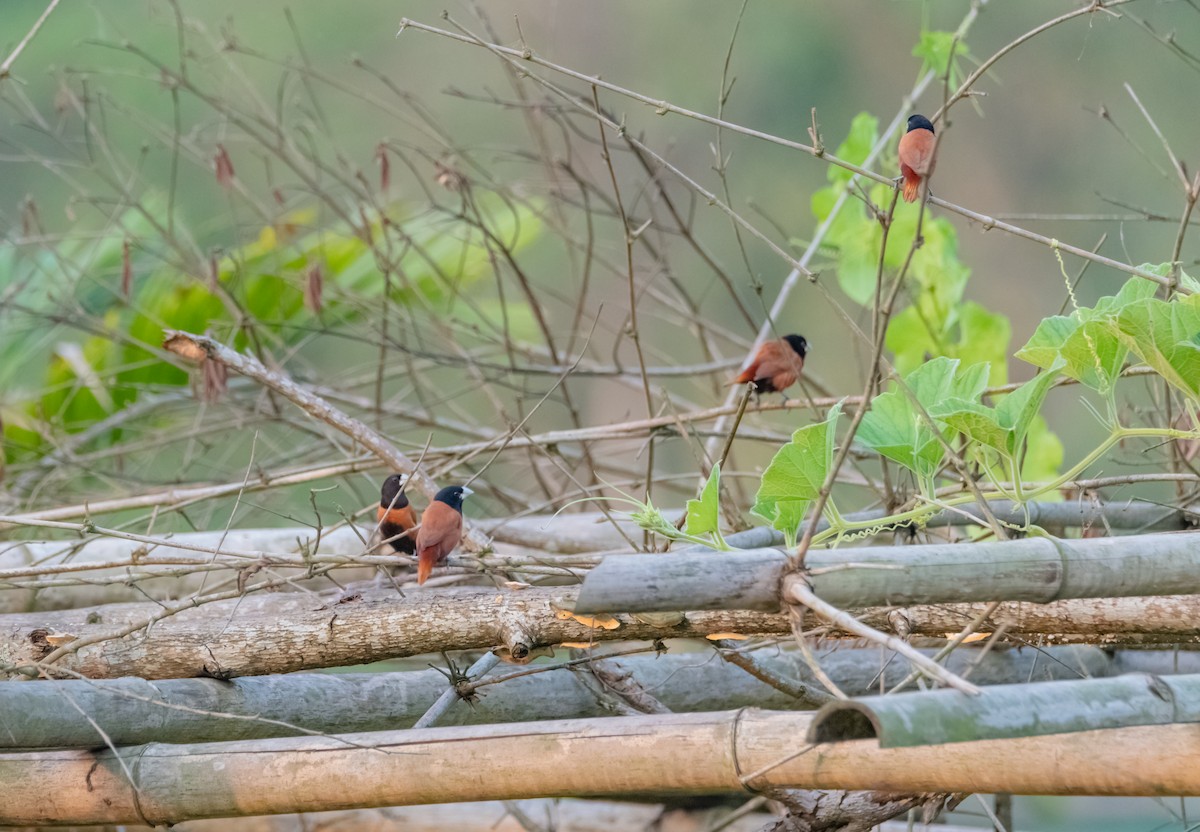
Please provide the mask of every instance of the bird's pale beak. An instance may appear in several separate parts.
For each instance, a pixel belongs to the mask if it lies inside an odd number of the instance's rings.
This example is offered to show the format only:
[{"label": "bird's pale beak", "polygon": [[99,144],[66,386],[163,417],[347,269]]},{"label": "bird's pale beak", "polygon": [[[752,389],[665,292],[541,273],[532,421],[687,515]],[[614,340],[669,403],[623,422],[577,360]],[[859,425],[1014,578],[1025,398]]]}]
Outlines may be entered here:
[{"label": "bird's pale beak", "polygon": [[470,496],[475,493],[471,488],[463,486],[463,494],[464,498]]}]

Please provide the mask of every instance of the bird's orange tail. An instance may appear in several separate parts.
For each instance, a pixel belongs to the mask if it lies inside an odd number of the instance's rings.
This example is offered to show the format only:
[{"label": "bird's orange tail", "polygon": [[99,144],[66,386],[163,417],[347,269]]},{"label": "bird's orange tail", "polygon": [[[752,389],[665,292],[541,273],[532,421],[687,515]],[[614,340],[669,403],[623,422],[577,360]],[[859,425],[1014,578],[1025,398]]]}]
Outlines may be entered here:
[{"label": "bird's orange tail", "polygon": [[903,192],[902,193],[904,200],[908,203],[912,203],[917,199],[921,181],[921,177],[915,174],[910,176],[906,171],[904,178]]},{"label": "bird's orange tail", "polygon": [[417,579],[419,585],[423,585],[429,577],[435,564],[436,556],[434,552],[421,552],[418,557],[418,568]]}]

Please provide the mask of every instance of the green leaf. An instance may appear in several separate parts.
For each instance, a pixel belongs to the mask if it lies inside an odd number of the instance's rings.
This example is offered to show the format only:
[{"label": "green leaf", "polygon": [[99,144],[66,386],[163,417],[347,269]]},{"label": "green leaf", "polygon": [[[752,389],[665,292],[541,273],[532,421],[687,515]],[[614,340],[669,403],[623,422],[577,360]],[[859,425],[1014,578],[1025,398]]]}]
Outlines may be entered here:
[{"label": "green leaf", "polygon": [[1005,315],[988,311],[978,303],[969,301],[961,304],[957,318],[959,337],[951,351],[953,356],[969,367],[984,363],[991,368],[987,383],[1000,386],[1007,382],[1007,356],[1011,335],[1011,324]]},{"label": "green leaf", "polygon": [[[1168,262],[1157,264],[1142,263],[1138,268],[1162,277],[1170,278],[1173,264]],[[1200,282],[1190,276],[1180,268],[1177,275],[1179,286],[1191,293],[1200,292]],[[1136,282],[1145,284],[1151,287],[1147,296],[1153,296],[1157,291],[1158,285],[1150,281],[1135,277],[1130,282]]]},{"label": "green leaf", "polygon": [[910,269],[911,275],[919,285],[921,290],[917,300],[924,315],[930,320],[944,327],[953,323],[952,314],[962,299],[966,284],[971,272],[958,258],[957,234],[950,222],[942,217],[926,223],[922,231],[923,243],[914,255]]},{"label": "green leaf", "polygon": [[698,535],[719,533],[719,494],[720,468],[715,464],[699,497],[699,499],[688,499],[686,506],[686,519],[685,532],[690,535]]},{"label": "green leaf", "polygon": [[941,355],[943,351],[942,345],[936,340],[927,323],[921,316],[916,306],[910,306],[893,316],[886,331],[885,344],[894,356],[894,365],[902,376],[919,368],[933,356]]},{"label": "green leaf", "polygon": [[1080,327],[1079,321],[1074,317],[1056,315],[1045,318],[1041,321],[1028,341],[1015,355],[1022,360],[1044,369],[1048,369],[1058,360],[1068,337]]},{"label": "green leaf", "polygon": [[1121,372],[1128,350],[1121,342],[1110,322],[1102,320],[1088,320],[1071,333],[1062,346],[1061,356],[1065,373],[1103,394],[1111,390]]},{"label": "green leaf", "polygon": [[1009,447],[1010,431],[1000,424],[996,410],[980,403],[961,399],[950,399],[943,402],[930,413],[970,439],[1006,455],[1010,454]]},{"label": "green leaf", "polygon": [[1102,393],[1111,391],[1125,362],[1129,349],[1119,336],[1116,318],[1123,310],[1150,300],[1157,288],[1152,282],[1135,277],[1126,282],[1116,295],[1101,297],[1093,308],[1081,307],[1068,316],[1053,316],[1043,320],[1025,346],[1017,352],[1017,357],[1047,370],[1060,360],[1065,374]]},{"label": "green leaf", "polygon": [[840,287],[851,300],[863,306],[871,305],[874,299],[878,276],[878,253],[882,232],[877,223],[865,219],[857,229],[838,244],[837,276]]},{"label": "green leaf", "polygon": [[841,412],[840,403],[829,411],[828,417],[822,422],[803,427],[794,432],[791,441],[779,450],[763,474],[752,513],[770,522],[772,526],[786,535],[795,535],[808,507],[818,496],[832,463],[836,424]]},{"label": "green leaf", "polygon": [[756,503],[751,510],[752,514],[768,522],[770,526],[784,535],[786,547],[790,549],[796,546],[799,530],[805,519],[809,503],[808,501],[783,501],[771,503]]},{"label": "green leaf", "polygon": [[[992,365],[993,381],[1001,384],[1006,374],[1006,358],[1011,331],[1006,317],[989,312],[977,303],[961,301],[970,272],[958,259],[957,236],[953,226],[941,218],[925,224],[924,241],[913,257],[909,272],[914,302],[894,317],[888,328],[886,343],[895,356],[895,365],[902,374],[912,371],[932,356],[958,357],[970,365],[986,360]],[[889,268],[899,268],[907,257],[916,230],[915,215],[898,211],[889,237],[885,263]]]},{"label": "green leaf", "polygon": [[[1064,458],[1064,449],[1062,443],[1056,435],[1050,431],[1044,417],[1037,415],[1030,423],[1026,443],[1026,450],[1022,464],[1022,479],[1027,482],[1047,482],[1057,478]],[[1058,501],[1063,499],[1060,490],[1056,489],[1038,497],[1043,501]]]},{"label": "green leaf", "polygon": [[915,411],[907,397],[900,391],[893,390],[878,396],[872,402],[871,409],[863,418],[855,438],[861,443],[914,472],[922,479],[929,479],[940,465],[944,450],[934,434]]},{"label": "green leaf", "polygon": [[[1137,277],[1131,277],[1114,296],[1101,297],[1092,309],[1083,308],[1079,310],[1082,319],[1086,320],[1117,313],[1129,305],[1154,297],[1158,290],[1157,284],[1145,279]],[[1164,277],[1169,271],[1169,263],[1156,267],[1142,266],[1148,271],[1157,273],[1162,272]]]},{"label": "green leaf", "polygon": [[1057,377],[1059,368],[1056,364],[1051,369],[1036,376],[1004,397],[997,407],[993,408],[976,401],[954,397],[950,397],[930,407],[930,413],[973,440],[993,449],[1010,458],[1016,459],[1020,452],[1031,424],[1036,417],[1047,392]]},{"label": "green leaf", "polygon": [[950,72],[950,84],[952,88],[958,86],[955,72],[952,63],[954,57],[968,55],[967,46],[951,31],[922,31],[919,41],[912,53],[915,57],[923,58],[923,69],[927,68],[933,70],[940,79]]},{"label": "green leaf", "polygon": [[1116,326],[1127,346],[1171,384],[1194,400],[1200,401],[1200,295],[1190,295],[1167,301],[1151,298],[1131,304],[1123,309],[1117,317]]},{"label": "green leaf", "polygon": [[[860,424],[856,439],[879,453],[913,471],[922,479],[931,478],[940,465],[944,454],[944,449],[936,434],[905,391],[897,387],[877,396]],[[928,411],[948,399],[971,401],[978,399],[987,384],[989,368],[987,364],[980,364],[961,370],[959,360],[940,357],[922,364],[903,379],[918,403]]]},{"label": "green leaf", "polygon": [[1010,431],[1009,453],[1014,455],[1022,448],[1031,423],[1038,414],[1046,395],[1058,376],[1060,367],[1056,365],[1034,377],[1004,397],[996,409],[999,423]]},{"label": "green leaf", "polygon": [[[878,119],[867,112],[860,112],[853,118],[848,136],[838,147],[835,152],[836,157],[860,166],[865,162],[872,148],[879,140]],[[848,182],[853,175],[851,171],[836,165],[829,165],[826,174],[831,183]]]}]

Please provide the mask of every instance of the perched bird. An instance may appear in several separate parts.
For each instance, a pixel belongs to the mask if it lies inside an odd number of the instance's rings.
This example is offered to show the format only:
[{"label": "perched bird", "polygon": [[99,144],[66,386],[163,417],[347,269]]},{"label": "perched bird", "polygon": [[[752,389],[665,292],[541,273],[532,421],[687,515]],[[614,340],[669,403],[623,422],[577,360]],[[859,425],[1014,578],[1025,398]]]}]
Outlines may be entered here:
[{"label": "perched bird", "polygon": [[758,349],[747,367],[733,380],[732,384],[743,384],[754,381],[756,393],[781,392],[795,383],[798,379],[803,368],[808,345],[806,340],[803,336],[792,334],[765,342]]},{"label": "perched bird", "polygon": [[935,162],[933,155],[935,140],[933,124],[924,115],[911,115],[907,123],[907,131],[902,137],[899,143],[898,153],[903,183],[903,199],[910,203],[916,200],[922,182],[932,174]]},{"label": "perched bird", "polygon": [[382,487],[380,504],[377,510],[377,523],[379,538],[387,543],[395,552],[412,555],[415,550],[415,541],[412,532],[418,522],[416,514],[406,495],[402,493],[402,476],[392,475],[385,479]]},{"label": "perched bird", "polygon": [[415,547],[418,560],[418,585],[426,582],[434,566],[446,558],[460,544],[463,528],[462,504],[464,499],[472,494],[472,490],[464,486],[452,486],[441,489],[424,512],[417,534]]}]

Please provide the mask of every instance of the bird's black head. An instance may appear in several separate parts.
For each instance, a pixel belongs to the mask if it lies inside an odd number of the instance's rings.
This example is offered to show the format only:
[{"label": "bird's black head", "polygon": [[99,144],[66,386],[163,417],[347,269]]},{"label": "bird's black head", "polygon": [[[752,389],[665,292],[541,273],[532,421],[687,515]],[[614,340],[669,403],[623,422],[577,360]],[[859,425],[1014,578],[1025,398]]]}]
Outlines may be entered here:
[{"label": "bird's black head", "polygon": [[404,480],[401,475],[391,475],[385,479],[381,491],[381,506],[385,508],[403,508],[409,505],[408,497],[401,492]]},{"label": "bird's black head", "polygon": [[801,358],[805,358],[808,349],[808,345],[806,340],[803,336],[794,334],[784,336],[784,339]]},{"label": "bird's black head", "polygon": [[924,129],[934,133],[935,131],[934,127],[930,120],[924,116],[919,114],[914,114],[907,119],[907,133],[917,129]]},{"label": "bird's black head", "polygon": [[441,489],[435,496],[435,501],[444,503],[457,511],[461,514],[463,501],[466,497],[471,495],[473,492],[470,488],[463,486],[452,486]]}]

